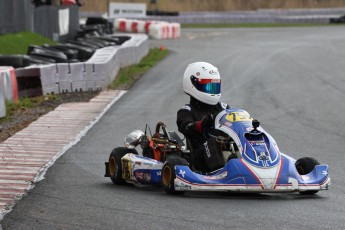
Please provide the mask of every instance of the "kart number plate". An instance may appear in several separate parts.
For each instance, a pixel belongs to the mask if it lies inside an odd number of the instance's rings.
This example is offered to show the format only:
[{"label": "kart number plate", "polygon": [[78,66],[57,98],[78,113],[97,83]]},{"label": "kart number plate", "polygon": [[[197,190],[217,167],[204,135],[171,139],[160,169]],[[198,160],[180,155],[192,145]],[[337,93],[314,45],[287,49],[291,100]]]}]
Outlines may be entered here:
[{"label": "kart number plate", "polygon": [[251,121],[252,119],[248,113],[242,112],[232,112],[226,115],[226,120],[230,122],[236,122]]}]

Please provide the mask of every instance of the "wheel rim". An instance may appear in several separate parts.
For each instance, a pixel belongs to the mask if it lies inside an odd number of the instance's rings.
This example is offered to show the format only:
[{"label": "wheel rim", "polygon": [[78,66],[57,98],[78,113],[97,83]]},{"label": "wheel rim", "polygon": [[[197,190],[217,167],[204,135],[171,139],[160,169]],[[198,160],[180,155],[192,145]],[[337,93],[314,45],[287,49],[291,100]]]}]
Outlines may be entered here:
[{"label": "wheel rim", "polygon": [[170,184],[171,174],[172,176],[172,171],[170,167],[168,166],[166,166],[163,170],[163,184],[167,186]]},{"label": "wheel rim", "polygon": [[117,168],[116,161],[114,157],[111,157],[109,161],[109,171],[111,176],[114,176]]}]

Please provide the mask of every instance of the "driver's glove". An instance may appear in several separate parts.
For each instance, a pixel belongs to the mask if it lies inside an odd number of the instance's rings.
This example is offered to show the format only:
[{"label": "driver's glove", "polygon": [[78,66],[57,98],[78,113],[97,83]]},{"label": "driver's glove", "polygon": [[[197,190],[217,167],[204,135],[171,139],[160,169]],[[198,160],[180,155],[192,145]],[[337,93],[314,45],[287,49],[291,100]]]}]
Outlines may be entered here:
[{"label": "driver's glove", "polygon": [[203,117],[202,120],[190,123],[186,126],[186,132],[184,132],[188,135],[193,135],[195,132],[200,133],[201,133],[210,128],[213,127],[214,123],[214,119],[212,114],[210,114]]},{"label": "driver's glove", "polygon": [[204,116],[200,122],[199,120],[196,124],[196,130],[201,133],[202,132],[203,132],[208,129],[209,129],[214,126],[214,119],[212,114],[207,114],[209,115]]},{"label": "driver's glove", "polygon": [[201,121],[201,125],[203,129],[204,130],[208,129],[214,126],[214,119],[213,114],[209,114],[205,116],[204,116],[202,120]]}]

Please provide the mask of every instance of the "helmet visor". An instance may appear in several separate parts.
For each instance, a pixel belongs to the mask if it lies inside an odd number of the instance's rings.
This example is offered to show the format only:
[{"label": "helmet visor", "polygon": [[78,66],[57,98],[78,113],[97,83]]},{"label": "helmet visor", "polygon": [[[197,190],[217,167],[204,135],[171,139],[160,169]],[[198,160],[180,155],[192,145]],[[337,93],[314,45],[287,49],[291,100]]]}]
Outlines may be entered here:
[{"label": "helmet visor", "polygon": [[194,87],[198,90],[205,93],[212,94],[220,94],[221,90],[221,80],[219,79],[200,79],[192,75],[191,77],[191,81]]}]

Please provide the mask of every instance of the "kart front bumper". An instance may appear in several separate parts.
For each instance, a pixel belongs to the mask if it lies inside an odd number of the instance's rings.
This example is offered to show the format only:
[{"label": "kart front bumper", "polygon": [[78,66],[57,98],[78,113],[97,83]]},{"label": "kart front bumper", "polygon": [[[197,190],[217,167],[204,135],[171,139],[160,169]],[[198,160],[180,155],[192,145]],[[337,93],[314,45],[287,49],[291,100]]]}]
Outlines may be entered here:
[{"label": "kart front bumper", "polygon": [[330,178],[327,178],[323,183],[319,184],[298,184],[297,180],[291,179],[289,184],[277,184],[271,187],[266,188],[259,184],[255,185],[251,184],[252,185],[236,184],[197,184],[191,183],[177,176],[174,181],[175,191],[208,191],[231,192],[238,192],[261,193],[279,193],[300,192],[326,190],[330,189]]}]

